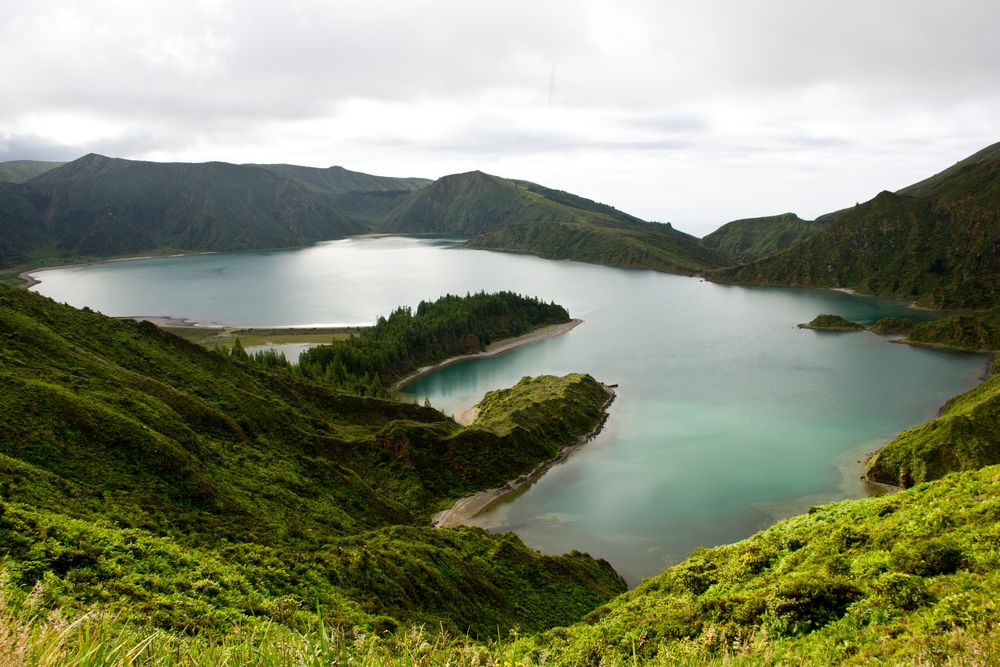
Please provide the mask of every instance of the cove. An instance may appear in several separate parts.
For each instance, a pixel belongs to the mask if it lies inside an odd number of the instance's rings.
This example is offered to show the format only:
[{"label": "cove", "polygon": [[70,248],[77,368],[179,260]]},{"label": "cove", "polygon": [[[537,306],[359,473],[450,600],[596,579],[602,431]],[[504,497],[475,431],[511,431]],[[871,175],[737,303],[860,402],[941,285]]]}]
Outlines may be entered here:
[{"label": "cove", "polygon": [[237,326],[330,326],[368,324],[399,305],[410,305],[448,293],[511,290],[560,303],[584,322],[569,333],[495,356],[452,365],[407,385],[406,395],[457,415],[491,389],[512,385],[524,375],[581,371],[619,387],[606,427],[599,436],[516,497],[504,500],[473,521],[490,530],[513,530],[528,544],[549,554],[578,549],[609,560],[633,585],[679,560],[694,548],[736,541],[781,518],[824,502],[872,493],[859,478],[862,458],[901,430],[933,417],[941,403],[976,384],[985,367],[982,356],[908,347],[868,333],[836,334],[796,328],[824,311],[867,323],[887,315],[930,318],[892,301],[856,297],[832,291],[720,286],[693,278],[458,248],[456,240],[363,236],[296,250],[187,256],[107,263],[35,272],[36,291],[60,301],[114,315],[165,315]]}]

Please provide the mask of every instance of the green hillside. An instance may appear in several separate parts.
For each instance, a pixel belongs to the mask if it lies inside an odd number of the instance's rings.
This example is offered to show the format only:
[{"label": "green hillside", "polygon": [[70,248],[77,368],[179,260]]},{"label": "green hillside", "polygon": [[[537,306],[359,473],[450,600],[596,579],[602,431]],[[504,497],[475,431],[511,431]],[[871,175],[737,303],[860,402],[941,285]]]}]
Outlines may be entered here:
[{"label": "green hillside", "polygon": [[921,344],[959,348],[976,351],[1000,351],[1000,307],[968,315],[961,315],[942,318],[919,324],[909,334],[905,342]]},{"label": "green hillside", "polygon": [[524,252],[552,259],[571,259],[592,263],[686,273],[727,264],[727,260],[717,252],[706,248],[695,238],[674,230],[670,225],[645,222],[608,206],[567,193],[526,182],[500,178],[477,171],[445,177],[415,193],[402,205],[383,220],[379,229],[389,232],[449,234],[472,237],[468,247]]},{"label": "green hillside", "polygon": [[1000,368],[994,363],[994,375],[980,386],[951,400],[942,408],[941,416],[929,422],[904,431],[873,456],[866,464],[866,476],[874,481],[905,487],[940,478],[955,470],[975,470],[988,465],[1000,464],[1000,376],[995,374]]},{"label": "green hillside", "polygon": [[[1000,356],[993,360],[990,377],[974,389],[950,400],[941,410],[938,418],[903,432],[871,457],[866,466],[866,476],[872,480],[904,487],[939,478],[953,471],[973,470],[1000,462]],[[982,351],[1000,352],[1000,307],[973,315],[954,316],[916,325],[904,341],[910,343]]]},{"label": "green hillside", "polygon": [[25,195],[24,188],[15,184],[0,182],[0,266],[10,266],[25,262],[47,245],[48,239],[44,221],[41,216]]},{"label": "green hillside", "polygon": [[326,194],[331,206],[341,215],[373,227],[385,216],[401,204],[411,193],[432,183],[431,179],[415,178],[401,178],[376,176],[348,170],[338,165],[323,169],[283,164],[257,165],[310,190]]},{"label": "green hillside", "polygon": [[783,521],[737,544],[699,551],[589,615],[585,622],[549,631],[509,651],[526,665],[557,655],[559,664],[660,664],[995,664],[1000,657],[997,596],[1000,581],[1000,466],[974,472],[959,474],[894,495],[813,507],[807,514]]},{"label": "green hillside", "polygon": [[730,263],[718,253],[702,246],[696,238],[674,230],[665,224],[645,223],[627,226],[566,222],[542,222],[514,224],[471,240],[467,245],[472,248],[523,252],[549,259],[566,259],[618,267],[650,269],[665,272],[692,275],[703,269],[721,266]]},{"label": "green hillside", "polygon": [[1000,160],[1000,141],[979,151],[935,175],[897,191],[897,194],[912,196],[920,196],[929,194],[938,184],[956,174],[967,166],[992,161]]},{"label": "green hillside", "polygon": [[3,566],[7,598],[45,587],[42,609],[103,609],[128,619],[173,631],[224,633],[230,627],[268,620],[300,628],[313,621],[317,608],[338,625],[393,629],[401,623],[425,623],[489,635],[512,628],[534,630],[572,621],[624,587],[609,565],[578,553],[557,557],[540,556],[512,536],[494,537],[476,529],[434,530],[428,524],[433,513],[471,491],[501,485],[547,459],[559,437],[571,442],[600,423],[607,394],[590,376],[540,379],[541,384],[561,385],[563,423],[558,433],[544,432],[525,422],[514,432],[496,432],[487,425],[464,428],[430,408],[343,393],[204,349],[144,323],[117,320],[60,305],[32,293],[0,286],[0,510],[0,540],[5,546]]},{"label": "green hillside", "polygon": [[0,182],[15,183],[23,183],[28,181],[35,177],[60,166],[65,163],[61,162],[27,160],[14,160],[0,163]]},{"label": "green hillside", "polygon": [[190,164],[169,164],[121,160],[89,155],[34,179],[30,185],[57,251],[68,256],[105,256],[157,250],[238,250],[292,246],[364,231],[364,226],[339,214],[323,197],[264,169],[220,163]]},{"label": "green hillside", "polygon": [[407,233],[436,233],[472,237],[520,221],[556,220],[563,212],[559,206],[517,185],[514,181],[486,174],[478,171],[441,177],[431,185],[416,192],[405,202],[381,221],[379,229],[384,232]]},{"label": "green hillside", "polygon": [[968,164],[934,183],[924,195],[908,196],[884,192],[870,201],[843,212],[823,230],[784,251],[743,266],[715,271],[708,275],[716,281],[771,285],[852,288],[867,294],[915,300],[918,304],[935,308],[983,308],[1000,303],[1000,257],[996,240],[1000,231],[1000,159]]},{"label": "green hillside", "polygon": [[0,267],[27,267],[47,263],[65,263],[141,254],[262,249],[302,246],[321,240],[374,231],[405,234],[428,233],[470,237],[470,247],[531,253],[542,257],[689,274],[730,264],[732,259],[666,224],[646,222],[607,205],[533,183],[495,177],[478,171],[431,180],[373,176],[335,167],[323,169],[283,164],[238,165],[216,162],[197,164],[140,162],[89,155],[39,174],[24,184],[0,184]]},{"label": "green hillside", "polygon": [[821,230],[824,225],[811,221],[803,220],[793,213],[786,213],[780,215],[738,220],[727,223],[702,239],[704,245],[732,259],[734,263],[742,264],[759,259],[783,250]]},{"label": "green hillside", "polygon": [[285,164],[260,164],[243,166],[259,167],[314,190],[334,194],[369,193],[381,192],[385,193],[410,192],[420,189],[432,183],[430,179],[410,177],[405,178],[377,176],[349,170],[339,166],[332,166],[328,168],[317,168]]},{"label": "green hillside", "polygon": [[236,165],[218,162],[198,164],[141,162],[90,155],[50,170],[21,185],[4,186],[0,194],[0,223],[11,230],[0,249],[0,263],[7,266],[39,262],[65,262],[142,253],[263,249],[295,246],[370,231],[369,225],[428,180],[371,176],[335,167],[320,169],[287,165]]}]

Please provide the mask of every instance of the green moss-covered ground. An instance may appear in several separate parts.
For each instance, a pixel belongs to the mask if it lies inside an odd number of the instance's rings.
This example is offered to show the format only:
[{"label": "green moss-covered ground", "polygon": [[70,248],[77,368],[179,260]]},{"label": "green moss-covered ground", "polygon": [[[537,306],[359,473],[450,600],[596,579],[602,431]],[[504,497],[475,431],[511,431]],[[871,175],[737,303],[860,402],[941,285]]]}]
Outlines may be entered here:
[{"label": "green moss-covered ground", "polygon": [[950,658],[957,664],[994,664],[1000,656],[1000,597],[1000,466],[959,474],[894,495],[844,502],[813,508],[807,514],[781,522],[741,543],[699,551],[593,613],[582,623],[549,631],[522,643],[528,664],[548,656],[562,664],[704,664],[710,662],[760,664],[943,664]]},{"label": "green moss-covered ground", "polygon": [[570,441],[590,430],[603,414],[603,397],[575,396],[560,434],[523,429],[507,435],[481,427],[465,429],[431,408],[347,393],[199,347],[148,324],[113,319],[60,305],[30,292],[0,286],[0,544],[4,545],[3,571],[9,598],[34,596],[37,612],[97,610],[127,621],[171,631],[222,635],[231,629],[270,621],[301,630],[316,618],[317,607],[336,626],[387,630],[419,622],[486,637],[515,628],[534,630],[574,620],[624,587],[611,566],[582,554],[541,556],[512,536],[493,536],[476,529],[433,530],[428,523],[432,513],[469,492],[503,484],[548,458],[558,436]]},{"label": "green moss-covered ground", "polygon": [[942,409],[938,418],[902,432],[873,456],[866,464],[866,476],[872,480],[905,487],[941,477],[952,471],[973,470],[986,466],[1000,463],[1000,377],[997,373],[1000,367],[995,359],[990,378],[974,389],[950,400]]}]

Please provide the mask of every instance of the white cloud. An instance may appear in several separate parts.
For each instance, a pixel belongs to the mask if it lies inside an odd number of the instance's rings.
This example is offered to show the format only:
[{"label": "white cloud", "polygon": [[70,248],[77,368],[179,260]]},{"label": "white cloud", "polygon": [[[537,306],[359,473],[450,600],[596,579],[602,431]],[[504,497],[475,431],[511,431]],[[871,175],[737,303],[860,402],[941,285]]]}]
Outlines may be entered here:
[{"label": "white cloud", "polygon": [[200,3],[36,0],[30,4],[1,0],[5,20],[0,25],[0,160],[38,156],[71,158],[90,151],[142,159],[333,164],[375,173],[434,177],[472,168],[545,182],[702,235],[730,218],[794,210],[809,217],[917,180],[1000,138],[1000,42],[993,33],[1000,22],[1000,3],[989,1],[830,0],[558,2],[471,3],[454,0],[419,2],[301,0],[281,3],[222,0]]}]

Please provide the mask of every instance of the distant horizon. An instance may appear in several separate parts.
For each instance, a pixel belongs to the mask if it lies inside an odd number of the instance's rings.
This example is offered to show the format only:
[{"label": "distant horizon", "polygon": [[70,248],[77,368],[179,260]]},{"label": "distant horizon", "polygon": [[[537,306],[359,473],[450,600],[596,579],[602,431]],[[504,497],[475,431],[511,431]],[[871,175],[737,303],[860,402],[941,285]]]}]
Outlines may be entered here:
[{"label": "distant horizon", "polygon": [[894,192],[921,181],[950,167],[973,154],[998,142],[989,142],[958,157],[946,164],[942,164],[928,172],[914,177],[909,181],[893,187],[875,187],[869,196],[826,209],[812,215],[804,214],[800,211],[792,209],[742,215],[721,220],[714,224],[710,220],[692,230],[673,220],[658,220],[645,217],[613,200],[603,200],[582,191],[574,191],[545,182],[541,182],[515,175],[495,173],[479,168],[473,168],[432,177],[419,174],[402,174],[370,172],[339,163],[324,165],[303,164],[290,162],[257,160],[245,162],[234,162],[218,159],[196,160],[172,160],[137,158],[103,154],[95,151],[84,153],[72,159],[58,160],[48,160],[28,157],[0,160],[0,164],[21,161],[67,164],[91,155],[112,159],[165,164],[195,164],[224,163],[242,166],[275,165],[282,164],[319,169],[341,168],[352,172],[370,175],[397,178],[419,178],[434,181],[447,176],[477,171],[508,179],[525,180],[587,198],[648,221],[669,224],[676,230],[701,238],[715,231],[727,223],[740,220],[770,217],[791,213],[806,221],[812,221],[820,216],[850,207],[857,203],[868,201],[884,191]]}]

